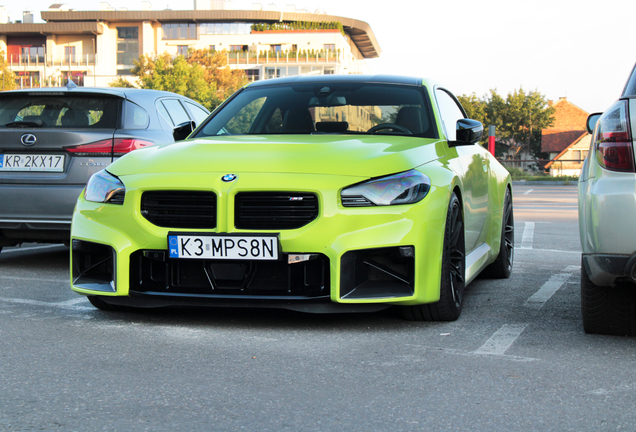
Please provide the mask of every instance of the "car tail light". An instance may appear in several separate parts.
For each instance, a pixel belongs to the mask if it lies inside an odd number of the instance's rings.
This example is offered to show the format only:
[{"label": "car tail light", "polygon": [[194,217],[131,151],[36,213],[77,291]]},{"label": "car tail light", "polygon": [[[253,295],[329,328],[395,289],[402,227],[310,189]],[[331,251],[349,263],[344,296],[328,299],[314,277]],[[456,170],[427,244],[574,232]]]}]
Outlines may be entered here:
[{"label": "car tail light", "polygon": [[627,101],[618,101],[600,117],[596,129],[594,139],[596,150],[596,157],[599,164],[606,169],[614,171],[631,172],[635,172],[634,157],[628,112],[628,106]]},{"label": "car tail light", "polygon": [[92,143],[79,145],[75,146],[64,147],[65,150],[78,156],[112,156],[112,139],[106,139],[108,140],[103,140]]},{"label": "car tail light", "polygon": [[130,139],[115,139],[113,148],[114,156],[120,156],[124,154],[128,153],[134,150],[145,147],[154,145],[154,143],[150,141],[135,139],[134,138]]},{"label": "car tail light", "polygon": [[119,138],[117,139],[111,139],[103,140],[92,143],[79,145],[75,146],[65,147],[65,150],[78,156],[121,156],[134,150],[153,145],[155,144],[150,141],[131,138]]}]

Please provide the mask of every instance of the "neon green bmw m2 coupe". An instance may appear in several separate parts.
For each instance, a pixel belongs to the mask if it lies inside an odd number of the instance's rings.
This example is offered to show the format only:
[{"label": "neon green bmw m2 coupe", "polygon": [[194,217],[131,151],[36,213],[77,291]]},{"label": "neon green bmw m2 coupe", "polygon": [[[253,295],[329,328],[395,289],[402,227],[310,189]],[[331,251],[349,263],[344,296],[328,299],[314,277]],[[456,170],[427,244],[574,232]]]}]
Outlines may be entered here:
[{"label": "neon green bmw m2 coupe", "polygon": [[228,99],[184,141],[135,150],[92,176],[76,205],[72,223],[71,282],[73,290],[86,296],[95,307],[106,310],[171,306],[276,307],[309,312],[373,311],[399,306],[407,319],[448,321],[459,318],[466,285],[483,272],[498,278],[510,277],[513,261],[514,229],[510,175],[479,143],[484,126],[470,119],[451,92],[429,80],[391,76],[331,75],[281,78],[251,83]]}]

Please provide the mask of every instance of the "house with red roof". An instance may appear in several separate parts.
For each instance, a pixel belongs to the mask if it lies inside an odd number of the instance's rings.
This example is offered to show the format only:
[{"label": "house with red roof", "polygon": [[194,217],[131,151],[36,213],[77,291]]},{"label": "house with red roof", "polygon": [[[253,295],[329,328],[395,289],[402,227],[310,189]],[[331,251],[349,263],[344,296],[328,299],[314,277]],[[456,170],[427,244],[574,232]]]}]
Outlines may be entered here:
[{"label": "house with red roof", "polygon": [[556,109],[553,115],[554,122],[550,128],[542,130],[542,152],[549,152],[550,162],[546,164],[545,168],[550,170],[551,176],[569,175],[580,176],[582,164],[589,151],[591,137],[586,131],[586,122],[589,114],[585,111],[568,101],[566,97],[562,97],[555,103],[549,100],[548,104]]}]

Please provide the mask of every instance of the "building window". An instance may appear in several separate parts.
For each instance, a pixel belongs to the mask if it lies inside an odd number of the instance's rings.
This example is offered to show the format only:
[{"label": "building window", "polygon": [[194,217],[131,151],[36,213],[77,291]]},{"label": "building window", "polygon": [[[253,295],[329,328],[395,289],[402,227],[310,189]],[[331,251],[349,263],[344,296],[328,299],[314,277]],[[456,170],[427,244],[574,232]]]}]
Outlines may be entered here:
[{"label": "building window", "polygon": [[293,52],[297,52],[298,50],[298,45],[296,44],[292,44],[291,47],[291,51]]},{"label": "building window", "polygon": [[118,38],[117,41],[117,65],[120,66],[132,69],[134,65],[134,61],[139,55],[139,31],[138,27],[117,27]]},{"label": "building window", "polygon": [[44,46],[31,46],[29,47],[21,47],[21,51],[20,49],[23,64],[24,63],[40,63],[44,62]]},{"label": "building window", "polygon": [[40,73],[33,71],[18,71],[14,73],[16,79],[16,83],[19,88],[25,88],[42,87],[44,83],[40,83]]},{"label": "building window", "polygon": [[251,24],[243,23],[203,23],[198,26],[200,36],[205,34],[209,35],[220,34],[251,34]]},{"label": "building window", "polygon": [[335,51],[335,44],[324,44],[324,49],[327,50]]},{"label": "building window", "polygon": [[260,71],[257,69],[248,69],[246,70],[245,71],[246,76],[248,80],[249,81],[256,81],[260,79]]},{"label": "building window", "polygon": [[162,39],[167,40],[192,39],[197,39],[197,24],[193,23],[172,23],[168,24],[162,24],[162,30],[163,34]]},{"label": "building window", "polygon": [[188,56],[188,48],[190,48],[186,45],[178,45],[177,48],[177,55],[180,55],[186,57]]},{"label": "building window", "polygon": [[281,76],[281,68],[271,67],[266,67],[265,70],[265,78],[268,79],[277,78]]},{"label": "building window", "polygon": [[76,47],[74,46],[65,46],[64,49],[64,59],[65,63],[76,63]]},{"label": "building window", "polygon": [[214,45],[210,45],[210,48],[209,46],[210,51],[216,51],[216,46]]},{"label": "building window", "polygon": [[[70,79],[78,86],[84,86],[84,79],[85,77],[84,72],[71,72]],[[66,84],[68,81],[69,76],[69,72],[65,71],[62,71],[62,84]]]},{"label": "building window", "polygon": [[576,161],[580,160],[581,158],[581,151],[579,150],[573,150],[572,153],[572,159]]},{"label": "building window", "polygon": [[270,49],[271,51],[280,52],[282,51],[282,45],[278,44],[274,45],[270,45]]},{"label": "building window", "polygon": [[244,52],[248,51],[248,45],[230,45],[230,51],[233,52],[239,51],[240,52]]}]

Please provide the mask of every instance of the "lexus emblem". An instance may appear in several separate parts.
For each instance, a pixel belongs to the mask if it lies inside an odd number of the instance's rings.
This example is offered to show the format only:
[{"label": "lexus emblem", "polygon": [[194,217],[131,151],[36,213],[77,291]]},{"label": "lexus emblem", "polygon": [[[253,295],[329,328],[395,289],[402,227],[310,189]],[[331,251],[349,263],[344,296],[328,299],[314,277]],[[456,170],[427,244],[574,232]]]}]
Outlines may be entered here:
[{"label": "lexus emblem", "polygon": [[223,182],[231,182],[237,179],[237,175],[233,174],[227,174],[223,176],[222,179]]},{"label": "lexus emblem", "polygon": [[25,134],[21,136],[21,143],[26,146],[31,146],[35,144],[36,140],[37,140],[35,135],[31,134]]}]

